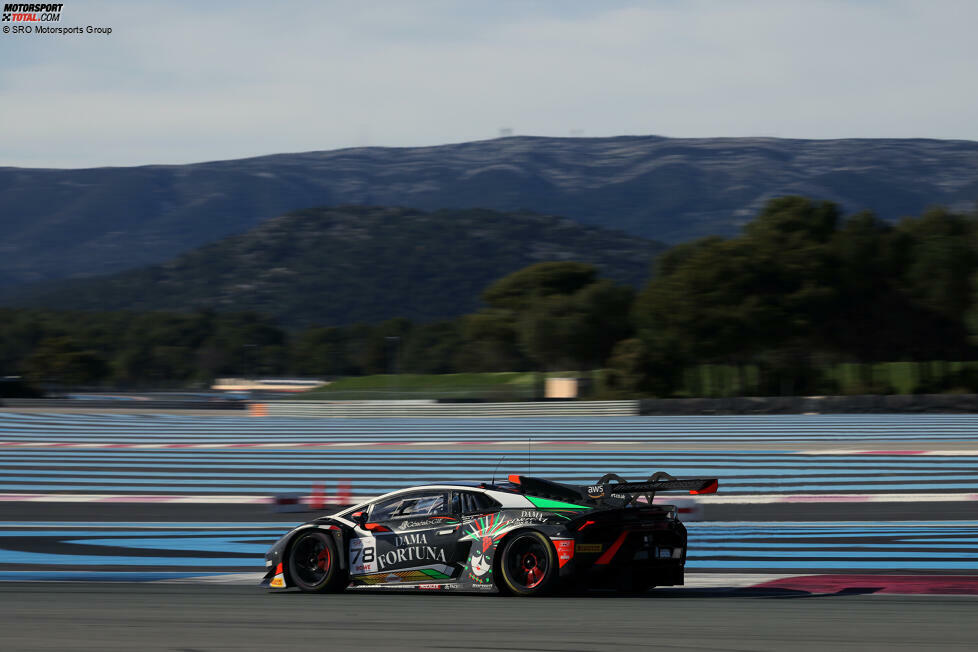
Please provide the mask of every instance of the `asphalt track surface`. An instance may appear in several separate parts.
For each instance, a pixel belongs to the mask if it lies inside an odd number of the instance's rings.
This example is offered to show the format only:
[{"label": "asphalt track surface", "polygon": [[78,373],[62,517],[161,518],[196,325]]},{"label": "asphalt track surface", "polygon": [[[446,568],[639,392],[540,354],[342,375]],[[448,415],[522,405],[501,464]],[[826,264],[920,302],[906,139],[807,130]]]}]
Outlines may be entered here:
[{"label": "asphalt track surface", "polygon": [[[885,579],[851,573],[896,573],[892,558],[920,548],[938,560],[925,569],[908,557],[899,571],[936,573],[939,587],[957,581],[975,583],[976,508],[973,500],[958,502],[881,502],[706,505],[701,550],[744,536],[741,567],[724,561],[712,571],[787,573],[821,572],[815,567],[773,568],[756,558],[802,558],[791,549],[826,548],[823,529],[847,520],[845,540],[859,544],[861,561],[839,585],[773,587],[728,589],[716,588],[659,589],[636,599],[604,595],[526,600],[488,596],[347,593],[341,596],[270,595],[248,582],[230,583],[233,573],[256,573],[267,533],[248,531],[248,523],[292,524],[312,517],[309,513],[274,513],[264,504],[213,504],[0,502],[0,522],[78,522],[97,531],[55,533],[53,523],[8,548],[31,553],[109,555],[109,565],[77,565],[66,559],[33,563],[10,561],[2,570],[54,578],[81,570],[106,573],[188,571],[187,582],[0,582],[0,650],[261,650],[322,648],[575,651],[629,648],[665,650],[974,650],[978,639],[978,595],[880,595]],[[348,422],[305,420],[311,432],[296,434],[296,423],[188,413],[179,419],[139,416],[137,428],[127,419],[72,419],[36,415],[33,428],[20,421],[7,431],[6,482],[30,485],[5,491],[152,493],[114,470],[113,461],[146,460],[138,475],[156,475],[168,494],[190,489],[172,480],[191,470],[196,478],[251,471],[226,466],[245,463],[250,447],[285,441],[308,450],[255,450],[251,455],[278,454],[285,468],[356,439],[379,438],[399,457],[419,439],[435,439],[455,461],[485,447],[501,420],[484,420],[473,445],[455,441],[459,424],[438,420],[439,428],[419,435],[408,424]],[[921,492],[943,482],[942,491],[973,491],[978,483],[978,416],[855,418],[845,416],[815,419],[706,419],[712,426],[700,434],[672,432],[643,443],[650,433],[629,433],[635,420],[619,420],[620,458],[598,461],[646,468],[650,458],[685,467],[684,456],[695,458],[696,470],[739,467],[720,485],[734,491],[809,491],[801,486],[749,486],[778,468],[793,476],[809,465],[809,473],[828,475],[834,491]],[[192,546],[221,533],[183,532],[178,522],[227,521],[239,528],[238,554],[225,551],[229,566],[145,566],[139,555],[218,555]],[[540,468],[560,475],[570,452],[587,450],[594,429],[587,423],[582,432],[566,430],[539,449],[552,451],[553,460],[533,456]],[[164,536],[183,537],[187,549],[158,553],[150,549]],[[103,530],[136,522],[128,549]],[[905,522],[918,520],[943,529],[916,533],[917,543],[907,543]],[[166,522],[171,534],[142,532],[138,522]],[[373,474],[391,475],[390,462],[378,456]],[[503,437],[523,437],[523,429],[546,422],[531,419]],[[420,457],[416,448],[395,465],[409,469]],[[803,521],[805,531],[784,533],[785,521]],[[221,489],[193,489],[194,493],[225,493],[236,484],[223,481]],[[494,451],[473,463],[484,467],[503,453]],[[247,478],[250,487],[261,493],[260,478]],[[212,581],[200,581],[201,567],[214,574]],[[195,462],[182,462],[188,442]],[[752,528],[722,521],[758,521]],[[33,477],[15,480],[14,473],[33,472]],[[269,489],[280,481],[268,472]],[[732,423],[752,424],[738,433]],[[104,490],[82,485],[113,484]]]},{"label": "asphalt track surface", "polygon": [[27,583],[0,585],[1,648],[13,652],[41,650],[162,650],[178,652],[333,649],[392,650],[500,650],[546,652],[591,652],[623,649],[653,649],[661,652],[821,650],[974,650],[978,634],[978,598],[968,596],[920,596],[799,593],[792,591],[762,590],[728,592],[659,590],[637,598],[602,596],[532,599],[480,596],[385,594],[308,595],[295,593],[270,594],[247,587],[184,585],[136,585]]}]

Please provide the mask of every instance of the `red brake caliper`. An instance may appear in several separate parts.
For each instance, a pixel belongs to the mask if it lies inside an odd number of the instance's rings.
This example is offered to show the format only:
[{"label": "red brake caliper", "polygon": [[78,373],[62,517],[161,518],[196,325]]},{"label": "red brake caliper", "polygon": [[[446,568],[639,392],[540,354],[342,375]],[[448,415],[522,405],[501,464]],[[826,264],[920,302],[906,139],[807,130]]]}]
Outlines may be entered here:
[{"label": "red brake caliper", "polygon": [[318,555],[316,564],[319,569],[325,571],[328,569],[329,561],[329,553],[328,549],[324,548]]},{"label": "red brake caliper", "polygon": [[531,553],[527,553],[523,559],[523,566],[527,579],[527,587],[532,587],[539,583],[542,578],[542,573],[537,563],[536,556]]}]

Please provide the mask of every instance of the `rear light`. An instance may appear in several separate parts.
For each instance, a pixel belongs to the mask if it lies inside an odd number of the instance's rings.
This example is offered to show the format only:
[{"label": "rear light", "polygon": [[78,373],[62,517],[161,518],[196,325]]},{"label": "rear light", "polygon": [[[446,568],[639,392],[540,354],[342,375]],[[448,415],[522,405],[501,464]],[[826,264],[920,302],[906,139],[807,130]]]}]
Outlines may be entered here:
[{"label": "rear light", "polygon": [[718,480],[713,480],[710,484],[703,488],[698,490],[691,490],[690,494],[694,495],[709,494],[713,494],[717,492],[718,486]]}]

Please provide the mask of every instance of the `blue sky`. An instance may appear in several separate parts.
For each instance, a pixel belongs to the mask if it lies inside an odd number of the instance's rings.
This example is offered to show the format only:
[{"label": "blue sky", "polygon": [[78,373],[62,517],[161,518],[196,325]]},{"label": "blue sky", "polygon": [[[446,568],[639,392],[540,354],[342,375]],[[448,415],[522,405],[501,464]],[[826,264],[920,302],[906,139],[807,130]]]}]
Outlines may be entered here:
[{"label": "blue sky", "polygon": [[689,137],[756,135],[799,138],[922,137],[978,140],[977,2],[962,0],[901,2],[839,1],[479,2],[105,2],[65,0],[61,26],[111,26],[109,36],[0,35],[0,120],[4,126],[0,165],[70,167],[186,162],[368,145],[411,146],[493,138],[506,126],[518,134],[557,136],[643,134]]}]

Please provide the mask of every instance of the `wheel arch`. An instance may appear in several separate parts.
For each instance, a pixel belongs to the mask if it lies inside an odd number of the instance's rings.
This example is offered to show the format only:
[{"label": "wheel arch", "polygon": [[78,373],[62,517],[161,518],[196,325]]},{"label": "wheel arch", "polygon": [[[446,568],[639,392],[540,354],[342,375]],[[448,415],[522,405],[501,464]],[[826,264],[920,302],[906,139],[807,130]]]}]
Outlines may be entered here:
[{"label": "wheel arch", "polygon": [[283,546],[280,561],[286,586],[295,586],[289,568],[288,562],[293,546],[300,536],[312,530],[319,530],[332,538],[337,550],[338,568],[342,571],[348,570],[348,562],[343,527],[331,524],[318,524],[314,523],[298,527],[290,532]]}]

